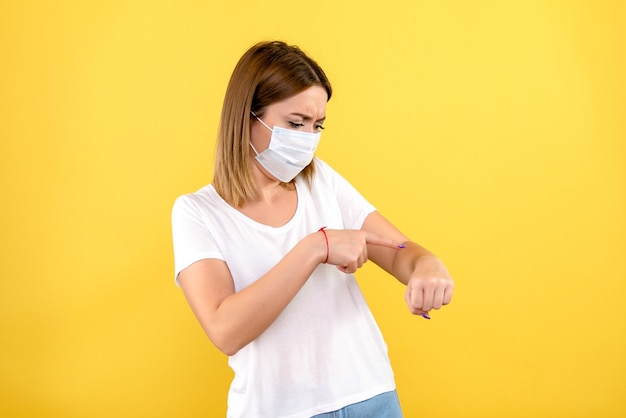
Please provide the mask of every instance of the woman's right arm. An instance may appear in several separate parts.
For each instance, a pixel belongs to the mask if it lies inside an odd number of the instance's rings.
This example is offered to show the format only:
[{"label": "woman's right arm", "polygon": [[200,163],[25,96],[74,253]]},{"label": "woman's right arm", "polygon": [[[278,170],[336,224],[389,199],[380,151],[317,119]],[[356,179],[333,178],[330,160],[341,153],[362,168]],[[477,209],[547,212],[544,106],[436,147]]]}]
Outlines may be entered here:
[{"label": "woman's right arm", "polygon": [[299,291],[317,266],[325,260],[328,252],[328,264],[335,265],[343,273],[353,273],[367,261],[367,244],[385,246],[399,250],[398,241],[384,239],[360,230],[326,230],[326,238],[322,232],[309,234],[288,252],[272,269],[249,286],[239,292],[235,292],[232,277],[225,262],[218,259],[201,259],[181,271],[178,276],[184,295],[205,332],[218,349],[228,355],[233,355],[264,332],[275,320]]},{"label": "woman's right arm", "polygon": [[185,296],[191,308],[205,332],[218,349],[228,355],[233,355],[267,329],[295,296],[315,269],[326,258],[326,245],[323,234],[319,232],[308,235],[286,254],[277,265],[249,286],[239,292],[235,292],[232,277],[225,262],[218,259],[205,259],[197,261],[180,272],[178,278]]}]

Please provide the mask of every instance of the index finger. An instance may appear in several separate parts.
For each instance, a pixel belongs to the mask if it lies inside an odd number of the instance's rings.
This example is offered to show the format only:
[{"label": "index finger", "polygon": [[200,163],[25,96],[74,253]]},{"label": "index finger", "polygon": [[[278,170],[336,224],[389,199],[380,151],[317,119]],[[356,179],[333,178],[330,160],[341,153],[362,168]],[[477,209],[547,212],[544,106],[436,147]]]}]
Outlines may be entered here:
[{"label": "index finger", "polygon": [[385,238],[372,234],[366,234],[366,244],[370,245],[374,245],[386,247],[394,249],[401,249],[406,248],[405,244],[399,241]]}]

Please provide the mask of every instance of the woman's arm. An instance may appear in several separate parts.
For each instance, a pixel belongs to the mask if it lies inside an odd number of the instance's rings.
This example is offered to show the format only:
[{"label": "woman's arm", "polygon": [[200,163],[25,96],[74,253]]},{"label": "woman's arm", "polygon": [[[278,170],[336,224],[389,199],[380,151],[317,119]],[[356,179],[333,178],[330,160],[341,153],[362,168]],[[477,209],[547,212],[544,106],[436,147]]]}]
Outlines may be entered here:
[{"label": "woman's arm", "polygon": [[321,231],[308,235],[290,251],[269,271],[249,286],[239,292],[235,292],[232,277],[225,262],[217,259],[205,259],[197,261],[180,272],[178,278],[187,300],[205,332],[218,349],[228,355],[233,355],[264,332],[275,320],[295,296],[318,265],[324,261],[328,252],[328,263],[347,273],[355,272],[367,259],[368,247],[386,246],[392,251],[398,251],[398,241],[384,239],[360,230],[326,230],[326,238]]},{"label": "woman's arm", "polygon": [[428,250],[411,241],[378,212],[372,212],[365,220],[361,229],[369,233],[391,238],[405,243],[406,247],[403,251],[395,251],[379,246],[368,246],[368,257],[382,268],[407,286],[405,298],[410,311],[414,314],[421,314],[426,313],[432,309],[438,309],[445,305],[450,303],[455,285],[444,264]]},{"label": "woman's arm", "polygon": [[225,262],[217,259],[205,259],[197,261],[179,273],[179,279],[184,295],[205,332],[218,349],[228,355],[234,354],[265,331],[284,309],[304,284],[317,265],[323,261],[326,255],[326,245],[322,233],[315,233],[306,237],[301,241],[272,269],[249,286],[239,292],[235,292],[232,277]]}]

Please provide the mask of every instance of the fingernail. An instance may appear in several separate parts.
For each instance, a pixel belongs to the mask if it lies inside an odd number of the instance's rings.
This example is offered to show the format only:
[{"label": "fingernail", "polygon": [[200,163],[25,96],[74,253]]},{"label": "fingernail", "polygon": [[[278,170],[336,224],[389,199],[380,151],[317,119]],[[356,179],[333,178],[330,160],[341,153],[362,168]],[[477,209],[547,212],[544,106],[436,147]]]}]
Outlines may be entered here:
[{"label": "fingernail", "polygon": [[400,244],[398,244],[398,248],[406,248],[406,245],[402,243]]},{"label": "fingernail", "polygon": [[429,315],[426,313],[421,313],[420,315],[424,318],[429,320],[431,319]]}]

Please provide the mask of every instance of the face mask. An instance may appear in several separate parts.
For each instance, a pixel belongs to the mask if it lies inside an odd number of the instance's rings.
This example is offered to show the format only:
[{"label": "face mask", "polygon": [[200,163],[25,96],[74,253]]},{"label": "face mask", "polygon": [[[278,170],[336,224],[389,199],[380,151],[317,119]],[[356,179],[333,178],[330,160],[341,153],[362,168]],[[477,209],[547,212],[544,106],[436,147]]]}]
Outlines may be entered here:
[{"label": "face mask", "polygon": [[321,132],[313,133],[304,132],[281,128],[276,126],[272,129],[253,113],[257,120],[272,132],[270,143],[267,149],[258,154],[251,142],[250,144],[256,155],[256,159],[265,170],[273,176],[282,182],[288,182],[292,180],[313,160],[314,154],[320,139]]}]

